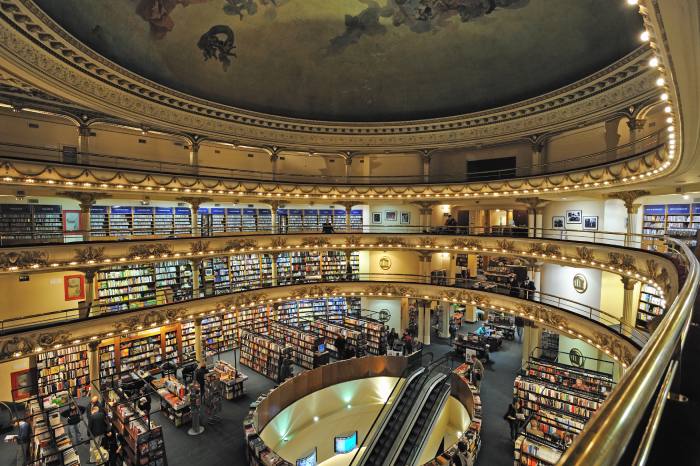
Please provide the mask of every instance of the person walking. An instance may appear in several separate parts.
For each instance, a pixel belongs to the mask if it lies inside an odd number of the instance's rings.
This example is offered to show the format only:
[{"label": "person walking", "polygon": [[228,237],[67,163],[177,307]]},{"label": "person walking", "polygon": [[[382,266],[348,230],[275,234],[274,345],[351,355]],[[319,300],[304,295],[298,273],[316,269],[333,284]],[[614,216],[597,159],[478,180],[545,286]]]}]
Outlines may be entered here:
[{"label": "person walking", "polygon": [[518,338],[519,342],[522,342],[522,338],[524,325],[524,319],[521,317],[516,317],[515,319],[515,323],[516,331]]},{"label": "person walking", "polygon": [[31,425],[23,419],[16,418],[14,422],[18,430],[18,433],[14,439],[17,447],[16,452],[16,466],[26,466],[29,456],[29,446],[32,434],[31,431]]},{"label": "person walking", "polygon": [[518,410],[516,406],[517,402],[515,399],[509,406],[504,418],[509,424],[510,430],[510,436],[512,441],[516,440],[519,428],[517,416]]},{"label": "person walking", "polygon": [[66,419],[68,433],[74,446],[78,445],[82,440],[79,428],[82,414],[85,412],[85,408],[73,402],[67,408],[59,413]]},{"label": "person walking", "polygon": [[209,372],[206,366],[206,362],[201,362],[198,369],[195,371],[195,375],[194,377],[196,381],[199,385],[200,391],[200,398],[203,406],[204,403],[205,391],[205,382],[206,374]]},{"label": "person walking", "polygon": [[457,333],[457,327],[455,323],[451,321],[449,325],[449,343],[451,347],[453,343]]},{"label": "person walking", "polygon": [[473,381],[478,390],[480,387],[481,381],[482,381],[485,373],[485,369],[483,364],[478,358],[475,353],[471,355],[472,371],[474,375]]},{"label": "person walking", "polygon": [[101,450],[102,440],[109,427],[104,411],[97,406],[93,406],[88,417],[88,431],[93,437],[93,441],[90,446],[90,463],[101,464],[107,458],[103,458]]},{"label": "person walking", "polygon": [[150,425],[151,400],[151,398],[146,387],[141,389],[141,396],[137,402],[137,407],[146,414],[147,421]]}]

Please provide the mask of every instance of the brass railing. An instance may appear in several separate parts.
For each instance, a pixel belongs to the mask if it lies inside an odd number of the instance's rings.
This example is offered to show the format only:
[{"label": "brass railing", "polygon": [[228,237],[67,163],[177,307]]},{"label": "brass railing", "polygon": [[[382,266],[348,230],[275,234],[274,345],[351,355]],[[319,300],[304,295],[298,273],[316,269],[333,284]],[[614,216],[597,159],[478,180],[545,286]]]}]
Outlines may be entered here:
[{"label": "brass railing", "polygon": [[[633,447],[635,451],[640,452],[639,460],[643,461],[651,443],[663,409],[663,402],[656,401],[668,394],[668,384],[663,382],[672,376],[675,371],[691,320],[698,287],[700,283],[700,263],[685,244],[669,239],[677,247],[685,261],[688,273],[684,284],[657,328],[603,405],[588,422],[585,428],[557,464],[579,466],[602,465],[617,465],[626,453],[630,442],[640,429],[649,433],[642,436],[639,447]],[[644,419],[649,408],[653,411],[648,422]]]}]

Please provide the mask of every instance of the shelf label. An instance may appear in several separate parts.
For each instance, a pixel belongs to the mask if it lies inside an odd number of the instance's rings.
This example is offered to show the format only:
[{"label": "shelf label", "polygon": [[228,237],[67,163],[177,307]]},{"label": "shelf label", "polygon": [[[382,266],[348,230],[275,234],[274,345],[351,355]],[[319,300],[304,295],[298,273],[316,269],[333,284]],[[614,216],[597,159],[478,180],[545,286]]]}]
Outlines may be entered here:
[{"label": "shelf label", "polygon": [[102,214],[106,214],[108,210],[107,206],[91,206],[90,211],[91,213]]},{"label": "shelf label", "polygon": [[258,209],[258,214],[262,216],[270,216],[272,215],[272,211],[269,209]]},{"label": "shelf label", "polygon": [[645,205],[644,208],[644,214],[647,215],[664,215],[665,213],[665,205]]},{"label": "shelf label", "polygon": [[173,211],[173,209],[172,208],[160,207],[156,207],[155,210],[156,214],[161,214],[172,215]]},{"label": "shelf label", "polygon": [[288,214],[288,210],[286,209],[278,209],[277,211],[277,215],[286,215]]},{"label": "shelf label", "polygon": [[132,212],[132,208],[130,207],[111,207],[110,211],[112,215],[113,214],[124,215],[131,214]]},{"label": "shelf label", "polygon": [[228,215],[241,215],[241,209],[239,208],[227,208],[226,211]]},{"label": "shelf label", "polygon": [[151,207],[135,207],[133,212],[137,215],[152,215],[153,213],[153,208]]},{"label": "shelf label", "polygon": [[243,209],[243,215],[255,216],[256,214],[256,209]]},{"label": "shelf label", "polygon": [[668,210],[668,215],[689,215],[690,213],[690,205],[688,204],[670,204],[667,206]]},{"label": "shelf label", "polygon": [[57,205],[35,205],[34,208],[35,213],[61,213],[62,211],[61,206]]},{"label": "shelf label", "polygon": [[197,212],[197,213],[201,215],[204,214],[208,214],[209,212],[209,208],[206,208],[200,207]]},{"label": "shelf label", "polygon": [[224,215],[225,211],[225,209],[223,208],[212,208],[211,210],[211,214],[216,215]]},{"label": "shelf label", "polygon": [[325,209],[321,209],[320,211],[319,209],[319,214],[322,215],[329,215],[329,216],[333,214],[333,211],[331,210]]},{"label": "shelf label", "polygon": [[191,212],[190,208],[184,207],[176,207],[175,210],[175,214],[178,215],[185,215],[189,216],[191,213]]},{"label": "shelf label", "polygon": [[334,215],[339,216],[344,216],[346,215],[345,210],[335,210],[334,213]]}]

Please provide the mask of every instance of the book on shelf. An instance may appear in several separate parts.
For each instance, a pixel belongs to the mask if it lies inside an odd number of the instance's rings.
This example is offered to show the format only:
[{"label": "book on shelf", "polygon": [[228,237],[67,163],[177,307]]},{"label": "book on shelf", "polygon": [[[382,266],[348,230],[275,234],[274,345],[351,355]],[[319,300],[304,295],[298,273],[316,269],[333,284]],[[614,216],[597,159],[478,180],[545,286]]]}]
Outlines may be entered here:
[{"label": "book on shelf", "polygon": [[241,218],[243,232],[253,232],[257,230],[257,210],[250,208],[243,208],[242,211],[242,220]]},{"label": "book on shelf", "polygon": [[120,372],[124,373],[139,369],[142,370],[149,370],[157,367],[162,363],[163,359],[161,340],[161,333],[155,335],[127,340],[120,340],[119,349]]},{"label": "book on shelf", "polygon": [[109,212],[109,222],[110,236],[130,236],[132,233],[132,207],[128,206],[111,206]]},{"label": "book on shelf", "polygon": [[154,228],[155,234],[160,235],[169,235],[173,234],[174,230],[174,219],[173,208],[167,207],[155,207],[154,216]]},{"label": "book on shelf", "polygon": [[281,370],[283,361],[291,356],[291,348],[289,348],[283,343],[269,336],[252,332],[244,331],[241,336],[240,359],[240,363],[276,381],[280,381]]},{"label": "book on shelf", "polygon": [[225,226],[227,232],[238,232],[242,231],[242,213],[240,208],[226,208],[226,222]]},{"label": "book on shelf", "polygon": [[37,354],[37,382],[39,395],[49,395],[68,390],[73,396],[82,396],[90,384],[88,364],[88,347],[83,344],[53,350]]},{"label": "book on shelf", "polygon": [[187,234],[192,232],[192,212],[190,208],[186,207],[174,207],[174,234]]}]

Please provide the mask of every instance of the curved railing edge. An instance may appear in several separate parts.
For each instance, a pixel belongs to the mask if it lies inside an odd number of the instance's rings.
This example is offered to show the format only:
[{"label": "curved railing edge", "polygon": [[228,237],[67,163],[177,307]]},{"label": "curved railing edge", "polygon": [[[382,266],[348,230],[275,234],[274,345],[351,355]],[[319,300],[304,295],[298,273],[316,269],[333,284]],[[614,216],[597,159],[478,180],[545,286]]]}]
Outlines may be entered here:
[{"label": "curved railing edge", "polygon": [[561,458],[558,464],[564,465],[588,466],[592,464],[616,465],[624,454],[627,446],[642,420],[648,407],[655,398],[659,384],[664,377],[677,351],[682,348],[691,319],[700,279],[700,262],[684,243],[669,238],[679,247],[688,260],[688,273],[685,283],[657,328],[623,376],[604,404],[588,422],[583,431]]}]

